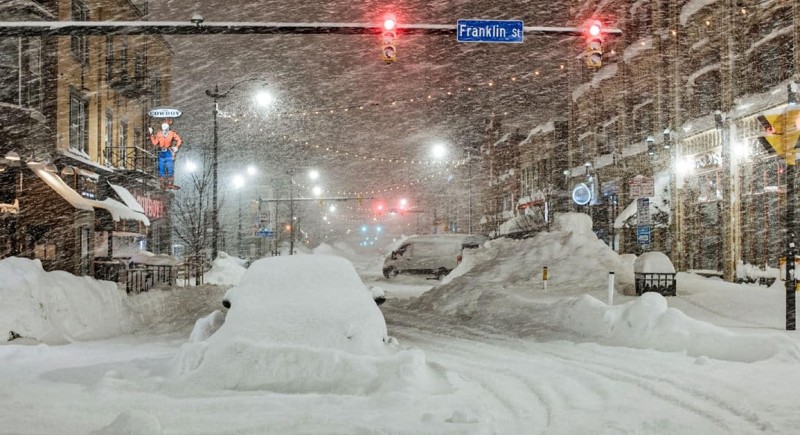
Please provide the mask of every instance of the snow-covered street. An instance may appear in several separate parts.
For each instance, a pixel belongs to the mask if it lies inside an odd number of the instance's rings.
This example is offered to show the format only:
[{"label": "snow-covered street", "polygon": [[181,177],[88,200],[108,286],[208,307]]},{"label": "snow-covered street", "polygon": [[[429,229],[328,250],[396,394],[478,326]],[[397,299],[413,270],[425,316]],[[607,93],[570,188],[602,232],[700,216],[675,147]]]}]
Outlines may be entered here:
[{"label": "snow-covered street", "polygon": [[[678,274],[678,296],[667,298],[652,292],[639,297],[617,294],[611,309],[603,301],[602,265],[624,266],[625,261],[590,234],[575,228],[571,232],[553,231],[525,241],[497,240],[478,250],[441,282],[410,276],[387,279],[380,276],[378,254],[328,247],[312,255],[263,260],[250,267],[266,272],[245,275],[225,256],[215,265],[219,281],[243,279],[227,297],[225,285],[179,288],[130,296],[119,310],[130,310],[130,333],[99,340],[50,345],[22,339],[0,345],[0,433],[658,433],[793,433],[800,422],[794,399],[800,386],[800,341],[795,333],[781,331],[783,292],[780,282],[770,288],[729,283],[685,273]],[[337,290],[339,284],[324,272],[347,270],[358,270],[366,288],[380,286],[389,299],[381,307],[390,339],[388,353],[370,343],[379,329],[352,326],[373,314],[329,323],[334,298],[304,309],[280,291],[268,305],[259,305],[260,291],[251,285],[271,280],[310,289],[316,281]],[[549,261],[555,274],[546,292],[532,279],[506,275],[534,267],[536,261]],[[233,298],[224,335],[206,321],[194,322],[221,308],[222,297]],[[586,273],[583,287],[559,272],[564,266],[555,258],[581,262]],[[346,326],[349,343],[334,345],[339,325]],[[280,316],[304,316],[303,311],[316,312],[311,319],[287,323]],[[302,279],[292,267],[317,269],[317,274]],[[348,257],[355,269],[330,254]],[[370,303],[366,292],[355,295]]]}]

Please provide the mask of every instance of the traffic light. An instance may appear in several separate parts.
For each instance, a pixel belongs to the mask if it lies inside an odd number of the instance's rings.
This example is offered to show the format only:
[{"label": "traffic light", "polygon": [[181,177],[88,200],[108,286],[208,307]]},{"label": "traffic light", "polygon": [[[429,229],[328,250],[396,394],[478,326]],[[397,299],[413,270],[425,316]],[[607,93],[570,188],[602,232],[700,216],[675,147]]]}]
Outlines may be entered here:
[{"label": "traffic light", "polygon": [[394,15],[387,15],[384,19],[383,23],[382,42],[381,58],[386,64],[397,61],[396,38],[396,19]]},{"label": "traffic light", "polygon": [[778,155],[784,157],[787,165],[794,165],[796,158],[796,150],[800,136],[800,107],[791,107],[787,109],[780,109],[767,112],[757,117],[758,120],[764,128],[764,135],[758,139],[765,148],[774,150]]},{"label": "traffic light", "polygon": [[602,34],[602,24],[596,20],[592,20],[587,23],[585,32],[586,38],[586,59],[585,59],[587,66],[594,68],[600,68],[602,65],[602,58],[603,52],[602,45],[603,41]]}]

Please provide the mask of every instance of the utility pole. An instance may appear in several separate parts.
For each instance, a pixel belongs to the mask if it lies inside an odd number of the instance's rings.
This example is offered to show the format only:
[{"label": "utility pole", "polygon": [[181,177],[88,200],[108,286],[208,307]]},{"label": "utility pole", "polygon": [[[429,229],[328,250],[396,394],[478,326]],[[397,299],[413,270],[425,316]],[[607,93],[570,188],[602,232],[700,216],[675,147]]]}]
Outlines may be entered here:
[{"label": "utility pole", "polygon": [[220,95],[218,85],[215,85],[215,90],[212,96],[214,100],[213,119],[213,139],[212,162],[212,251],[212,260],[217,258],[218,252],[219,219],[218,214],[219,210],[218,203],[218,114],[218,99]]},{"label": "utility pole", "polygon": [[294,205],[294,198],[293,191],[294,181],[293,177],[294,175],[294,171],[292,168],[290,171],[290,251],[289,255],[293,255],[294,253],[295,228]]},{"label": "utility pole", "polygon": [[472,173],[471,154],[471,150],[468,149],[467,152],[468,179],[469,186],[468,187],[468,208],[469,206],[468,215],[468,234],[472,234],[473,229],[472,222],[472,210],[473,206],[472,189]]}]

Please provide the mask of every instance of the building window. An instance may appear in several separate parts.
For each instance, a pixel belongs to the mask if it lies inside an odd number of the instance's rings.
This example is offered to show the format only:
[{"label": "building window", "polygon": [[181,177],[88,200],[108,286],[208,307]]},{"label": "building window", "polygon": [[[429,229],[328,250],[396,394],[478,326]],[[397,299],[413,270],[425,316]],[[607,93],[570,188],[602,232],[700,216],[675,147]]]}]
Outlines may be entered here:
[{"label": "building window", "polygon": [[86,131],[87,127],[86,122],[86,102],[81,95],[76,89],[71,87],[70,90],[70,110],[69,143],[71,148],[82,152],[86,151],[87,140]]},{"label": "building window", "polygon": [[124,121],[120,121],[119,132],[119,159],[118,166],[122,168],[126,168],[127,150],[127,132],[128,124]]},{"label": "building window", "polygon": [[721,86],[720,88],[721,76],[719,70],[713,70],[696,79],[693,89],[694,93],[694,111],[693,115],[698,117],[712,112],[721,108]]},{"label": "building window", "polygon": [[151,105],[154,107],[158,107],[161,102],[161,85],[160,74],[158,71],[154,71],[152,76],[151,87]]},{"label": "building window", "polygon": [[113,120],[113,116],[110,110],[107,109],[105,119],[104,144],[104,148],[106,163],[108,165],[110,165],[112,160],[111,156],[112,148]]},{"label": "building window", "polygon": [[144,82],[145,74],[144,56],[141,52],[137,52],[135,55],[134,70],[134,74],[133,81],[138,84],[139,84]]},{"label": "building window", "polygon": [[114,58],[114,52],[113,37],[109,36],[106,39],[106,79],[109,83],[112,80],[114,72],[114,66],[113,68]]},{"label": "building window", "polygon": [[26,42],[23,61],[25,66],[25,70],[23,86],[26,103],[29,108],[41,109],[42,97],[42,62],[41,57],[42,51],[41,38],[29,38]]},{"label": "building window", "polygon": [[19,50],[20,38],[14,38],[4,37],[0,39],[0,102],[15,104],[19,104]]},{"label": "building window", "polygon": [[[84,64],[88,62],[88,37],[79,35],[71,35],[71,53],[78,61]],[[73,0],[72,5],[71,17],[72,21],[88,21],[88,8],[83,0]]]},{"label": "building window", "polygon": [[127,42],[123,39],[120,49],[119,56],[119,74],[120,78],[123,82],[127,82],[129,74],[128,67],[127,50],[128,52]]}]

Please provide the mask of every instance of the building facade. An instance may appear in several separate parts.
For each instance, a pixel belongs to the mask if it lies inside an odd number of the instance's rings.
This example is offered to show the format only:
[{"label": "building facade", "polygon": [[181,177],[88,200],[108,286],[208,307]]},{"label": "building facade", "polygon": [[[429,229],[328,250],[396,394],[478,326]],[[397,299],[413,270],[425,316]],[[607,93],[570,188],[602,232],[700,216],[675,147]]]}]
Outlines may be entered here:
[{"label": "building facade", "polygon": [[[782,110],[797,98],[790,87],[800,79],[800,2],[769,0],[669,0],[657,2],[626,0],[575,0],[569,5],[578,25],[590,19],[601,19],[606,27],[619,27],[624,35],[604,38],[603,67],[596,69],[585,66],[583,38],[576,38],[568,65],[570,89],[565,147],[552,148],[529,137],[519,143],[520,188],[525,192],[543,190],[563,176],[566,190],[589,180],[597,184],[596,200],[590,205],[569,207],[592,215],[596,231],[621,253],[640,253],[646,250],[665,251],[680,270],[702,270],[734,281],[738,264],[777,267],[785,242],[786,181],[784,160],[757,142],[764,130],[756,117],[768,110]],[[638,212],[647,205],[649,244],[643,246]],[[487,134],[487,143],[501,136],[503,131]],[[537,170],[535,161],[552,162]],[[542,123],[531,131],[548,129],[548,123]]]},{"label": "building facade", "polygon": [[[151,108],[167,104],[171,80],[171,49],[162,37],[129,35],[89,36],[74,35],[62,37],[36,36],[0,38],[0,105],[3,111],[0,133],[0,199],[3,227],[2,256],[13,255],[40,259],[47,270],[60,269],[79,274],[94,274],[95,264],[129,256],[139,249],[168,254],[171,246],[171,228],[168,217],[172,196],[161,191],[155,177],[155,158],[146,136]],[[111,0],[15,0],[0,5],[0,20],[135,21],[146,19],[147,1]]]}]

